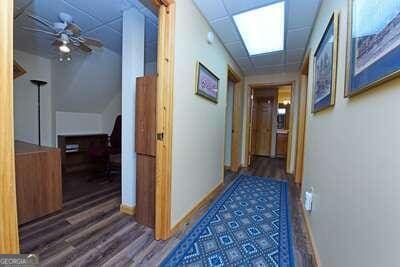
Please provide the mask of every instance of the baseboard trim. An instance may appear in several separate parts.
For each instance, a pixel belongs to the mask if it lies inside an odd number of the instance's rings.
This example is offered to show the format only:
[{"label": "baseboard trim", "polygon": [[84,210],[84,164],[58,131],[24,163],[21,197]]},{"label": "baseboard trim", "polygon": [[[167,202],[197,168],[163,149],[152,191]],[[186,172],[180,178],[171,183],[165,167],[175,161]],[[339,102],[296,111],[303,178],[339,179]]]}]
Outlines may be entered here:
[{"label": "baseboard trim", "polygon": [[202,199],[183,217],[173,226],[170,232],[170,236],[171,236],[177,233],[180,228],[184,225],[204,206],[210,203],[222,190],[224,185],[223,181],[219,181],[221,182],[215,187]]},{"label": "baseboard trim", "polygon": [[311,225],[307,212],[304,208],[304,204],[302,200],[301,199],[301,204],[303,215],[305,221],[308,234],[311,241],[311,244],[315,258],[316,263],[317,267],[320,267],[321,265],[320,258],[317,249],[315,240],[312,232]]},{"label": "baseboard trim", "polygon": [[120,212],[125,213],[125,214],[133,216],[135,213],[135,206],[130,206],[125,204],[121,204],[120,207]]}]

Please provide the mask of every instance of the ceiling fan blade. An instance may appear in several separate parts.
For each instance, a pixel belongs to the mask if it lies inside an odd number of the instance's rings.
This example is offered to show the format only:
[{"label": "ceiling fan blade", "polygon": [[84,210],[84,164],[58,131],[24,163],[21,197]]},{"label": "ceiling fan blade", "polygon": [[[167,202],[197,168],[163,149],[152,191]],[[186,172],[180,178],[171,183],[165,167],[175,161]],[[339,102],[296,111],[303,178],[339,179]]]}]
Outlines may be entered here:
[{"label": "ceiling fan blade", "polygon": [[33,0],[30,1],[24,5],[24,6],[17,10],[15,10],[14,19],[16,19],[24,13],[24,12],[27,8],[29,6],[32,4]]},{"label": "ceiling fan blade", "polygon": [[58,47],[62,45],[63,43],[61,40],[57,39],[51,44],[54,46]]},{"label": "ceiling fan blade", "polygon": [[82,41],[87,45],[102,48],[100,47],[104,47],[103,46],[102,42],[96,39],[85,37],[81,38],[83,39]]},{"label": "ceiling fan blade", "polygon": [[44,18],[31,14],[28,14],[26,15],[36,21],[52,30],[54,33],[55,31],[55,30],[52,23],[47,20]]},{"label": "ceiling fan blade", "polygon": [[43,30],[33,28],[25,27],[20,27],[23,29],[29,31],[37,32],[47,34],[53,36],[59,36],[58,34],[51,32]]},{"label": "ceiling fan blade", "polygon": [[88,53],[92,52],[92,49],[86,45],[82,43],[77,47],[84,52]]},{"label": "ceiling fan blade", "polygon": [[72,32],[73,36],[79,36],[81,34],[81,30],[79,26],[77,24],[73,23],[68,23],[68,24],[65,30]]}]

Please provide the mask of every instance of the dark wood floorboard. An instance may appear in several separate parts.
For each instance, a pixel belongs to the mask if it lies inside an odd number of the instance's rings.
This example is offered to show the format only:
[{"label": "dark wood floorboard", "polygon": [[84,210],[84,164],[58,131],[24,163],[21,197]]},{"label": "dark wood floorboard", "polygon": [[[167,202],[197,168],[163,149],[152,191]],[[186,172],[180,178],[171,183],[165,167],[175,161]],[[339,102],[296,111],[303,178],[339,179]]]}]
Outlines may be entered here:
[{"label": "dark wood floorboard", "polygon": [[[39,255],[42,266],[157,266],[162,260],[186,234],[202,214],[207,210],[208,206],[203,206],[194,218],[180,229],[175,236],[166,241],[154,241],[154,233],[152,229],[136,223],[133,217],[120,213],[119,208],[121,192],[119,178],[110,183],[104,179],[88,182],[80,176],[75,176],[65,183],[64,201],[64,208],[59,212],[20,226],[20,241],[22,253],[35,253]],[[272,159],[260,157],[256,157],[251,168],[241,170],[239,174],[243,174],[287,180],[290,186],[294,249],[297,267],[311,267],[316,266],[309,238],[301,211],[300,194],[300,188],[292,182],[291,176],[285,173],[285,161],[281,159]],[[225,171],[225,188],[237,177],[237,173]]]}]

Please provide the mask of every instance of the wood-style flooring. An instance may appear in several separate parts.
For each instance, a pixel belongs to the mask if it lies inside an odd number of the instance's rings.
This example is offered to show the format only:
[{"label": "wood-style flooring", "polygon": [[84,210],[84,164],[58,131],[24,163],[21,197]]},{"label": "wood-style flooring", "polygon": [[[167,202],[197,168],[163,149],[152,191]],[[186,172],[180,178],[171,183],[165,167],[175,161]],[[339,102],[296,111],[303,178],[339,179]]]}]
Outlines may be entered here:
[{"label": "wood-style flooring", "polygon": [[[70,194],[64,195],[67,199],[64,203],[64,207],[62,211],[26,224],[20,227],[20,237],[21,253],[34,253],[39,255],[42,266],[157,266],[179,241],[207,208],[206,206],[189,222],[173,237],[167,241],[158,241],[154,240],[152,229],[136,223],[133,217],[120,213],[119,208],[121,191],[119,182],[107,183],[96,181],[94,186],[96,190],[89,193],[90,186],[86,188],[81,187],[78,193],[73,194],[71,189]],[[316,266],[311,247],[300,208],[299,193],[299,188],[291,182],[291,178],[284,171],[285,161],[278,159],[259,158],[255,158],[252,168],[240,171],[244,174],[275,177],[279,179],[287,179],[290,183],[292,206],[293,233],[296,262],[296,266],[303,267]],[[225,187],[236,177],[236,173],[226,172],[225,181]]]}]

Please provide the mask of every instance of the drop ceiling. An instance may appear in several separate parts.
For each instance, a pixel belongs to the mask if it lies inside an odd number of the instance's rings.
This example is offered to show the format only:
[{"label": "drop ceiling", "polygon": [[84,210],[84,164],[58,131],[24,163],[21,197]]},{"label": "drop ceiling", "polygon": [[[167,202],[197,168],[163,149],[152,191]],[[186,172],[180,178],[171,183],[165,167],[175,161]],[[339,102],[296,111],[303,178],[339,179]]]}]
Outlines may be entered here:
[{"label": "drop ceiling", "polygon": [[[283,51],[274,52],[260,55],[249,56],[248,52],[233,20],[233,16],[240,13],[275,3],[280,2],[276,0],[197,0],[193,0],[224,45],[246,75],[252,75],[282,72],[293,72],[299,69],[306,47],[312,27],[320,5],[320,0],[285,0],[285,47]],[[262,34],[262,28],[260,28],[260,34]]]},{"label": "drop ceiling", "polygon": [[[157,19],[156,15],[138,0],[34,0],[32,4],[27,8],[27,12],[43,17],[52,22],[59,21],[58,16],[59,12],[65,12],[71,15],[73,19],[82,29],[84,35],[98,39],[102,41],[105,47],[119,54],[122,54],[122,15],[123,11],[131,8],[136,8],[146,17],[145,42],[145,62],[152,62],[156,60],[157,50]],[[23,15],[16,19],[14,26],[14,47],[19,50],[49,58],[57,57],[57,50],[51,46],[52,37],[39,33],[31,33],[20,28],[24,26],[45,30],[48,30],[28,17]],[[29,2],[29,0],[15,0],[14,4],[16,8],[20,8]]]}]

